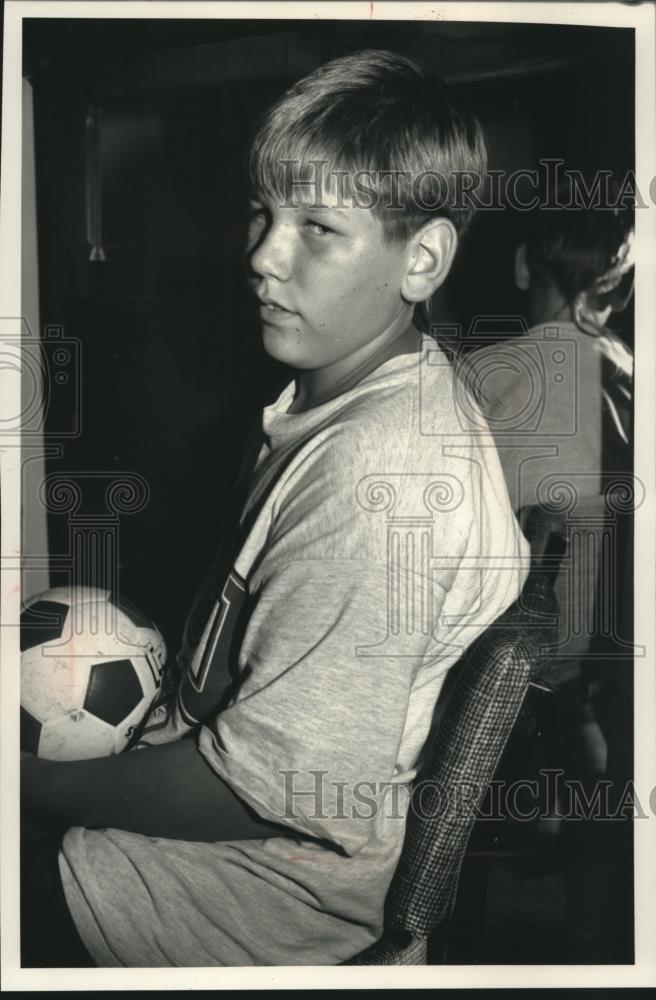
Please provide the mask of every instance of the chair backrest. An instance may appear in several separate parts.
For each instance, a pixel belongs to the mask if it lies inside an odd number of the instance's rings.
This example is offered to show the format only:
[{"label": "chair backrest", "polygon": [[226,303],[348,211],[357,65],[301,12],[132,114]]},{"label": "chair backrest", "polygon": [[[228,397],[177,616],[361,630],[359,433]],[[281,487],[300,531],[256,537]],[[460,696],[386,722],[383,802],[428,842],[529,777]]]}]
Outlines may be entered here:
[{"label": "chair backrest", "polygon": [[426,938],[448,919],[454,904],[460,871],[477,810],[494,775],[520,709],[529,682],[540,678],[549,665],[550,651],[557,637],[557,606],[549,579],[540,571],[532,570],[519,599],[478,638],[455,667],[456,675],[450,686],[438,728],[426,748],[422,770],[415,784],[403,849],[385,901],[385,930]]}]

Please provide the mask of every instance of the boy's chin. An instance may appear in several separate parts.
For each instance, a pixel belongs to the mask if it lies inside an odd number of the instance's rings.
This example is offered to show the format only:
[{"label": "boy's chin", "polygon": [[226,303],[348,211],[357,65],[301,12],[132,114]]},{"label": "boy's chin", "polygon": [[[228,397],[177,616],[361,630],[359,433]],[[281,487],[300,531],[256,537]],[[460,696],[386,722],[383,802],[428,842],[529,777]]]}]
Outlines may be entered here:
[{"label": "boy's chin", "polygon": [[303,356],[303,336],[300,330],[292,330],[283,331],[263,323],[261,330],[262,341],[264,349],[268,355],[277,361],[298,368],[304,368],[308,366]]}]

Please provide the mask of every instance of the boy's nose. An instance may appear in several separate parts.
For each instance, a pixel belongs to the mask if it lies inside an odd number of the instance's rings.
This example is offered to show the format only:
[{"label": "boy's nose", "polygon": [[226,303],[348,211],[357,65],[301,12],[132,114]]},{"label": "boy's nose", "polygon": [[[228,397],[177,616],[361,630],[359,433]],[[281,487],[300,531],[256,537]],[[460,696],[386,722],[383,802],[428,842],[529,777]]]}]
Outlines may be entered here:
[{"label": "boy's nose", "polygon": [[292,224],[282,224],[272,225],[261,236],[250,256],[250,265],[253,271],[260,276],[272,276],[282,281],[286,280],[291,274],[294,250],[293,244],[294,240]]}]

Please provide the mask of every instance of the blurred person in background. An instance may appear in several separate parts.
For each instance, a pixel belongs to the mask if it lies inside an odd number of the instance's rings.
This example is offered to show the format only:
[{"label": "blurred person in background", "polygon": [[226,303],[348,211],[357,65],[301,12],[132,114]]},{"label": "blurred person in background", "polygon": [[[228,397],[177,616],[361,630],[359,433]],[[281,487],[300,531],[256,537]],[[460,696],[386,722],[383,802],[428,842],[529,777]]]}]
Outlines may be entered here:
[{"label": "blurred person in background", "polygon": [[[554,586],[560,609],[559,644],[549,681],[556,689],[555,730],[549,734],[565,778],[579,781],[589,797],[597,781],[609,776],[609,746],[613,738],[613,701],[621,663],[598,658],[608,644],[608,622],[614,625],[621,588],[618,564],[625,556],[609,517],[607,489],[612,479],[630,475],[632,464],[631,436],[633,353],[612,328],[615,315],[625,309],[633,294],[633,209],[581,207],[561,196],[558,201],[567,207],[536,210],[528,220],[527,234],[515,253],[515,282],[526,298],[527,334],[469,352],[460,363],[463,380],[473,391],[495,438],[512,503],[536,559],[548,555],[560,561]],[[578,818],[562,827],[569,930],[590,944],[592,956],[601,946],[599,927],[600,857],[594,856],[599,832]]]}]

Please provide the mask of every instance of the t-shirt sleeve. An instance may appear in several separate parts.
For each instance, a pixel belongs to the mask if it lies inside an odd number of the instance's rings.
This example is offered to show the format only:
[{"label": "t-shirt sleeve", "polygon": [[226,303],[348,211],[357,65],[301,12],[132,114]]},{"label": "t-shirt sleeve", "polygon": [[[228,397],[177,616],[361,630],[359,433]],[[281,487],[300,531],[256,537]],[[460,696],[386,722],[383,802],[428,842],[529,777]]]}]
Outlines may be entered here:
[{"label": "t-shirt sleeve", "polygon": [[405,720],[412,674],[410,663],[376,656],[374,646],[384,640],[378,608],[384,608],[385,584],[379,573],[363,564],[303,561],[290,564],[269,581],[258,596],[249,639],[248,658],[244,668],[248,673],[237,700],[202,734],[201,748],[215,768],[262,817],[285,823],[302,832],[335,841],[351,853],[368,837],[365,809],[360,823],[354,806],[359,791],[377,792],[381,783],[391,780]]},{"label": "t-shirt sleeve", "polygon": [[[394,574],[390,574],[386,515],[361,502],[361,483],[350,476],[355,464],[335,465],[331,451],[315,456],[278,507],[266,552],[251,585],[249,616],[240,654],[241,682],[235,700],[201,731],[199,746],[209,763],[260,816],[339,845],[352,855],[372,837],[371,817],[394,774],[414,679],[432,641],[420,621],[428,606],[438,615],[455,573],[453,566],[424,576],[415,565],[396,561]],[[462,504],[457,513],[445,514],[440,530],[442,549],[457,558],[465,549],[468,517]],[[425,483],[417,481],[416,490],[425,490]],[[403,604],[400,618],[393,610]]]}]

